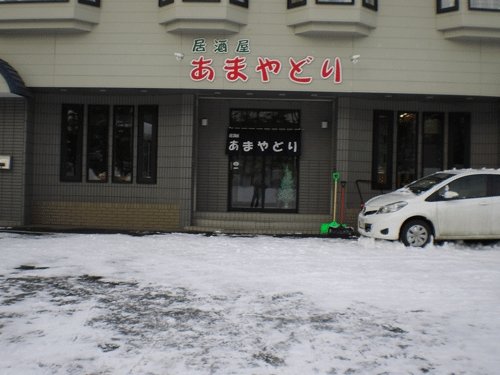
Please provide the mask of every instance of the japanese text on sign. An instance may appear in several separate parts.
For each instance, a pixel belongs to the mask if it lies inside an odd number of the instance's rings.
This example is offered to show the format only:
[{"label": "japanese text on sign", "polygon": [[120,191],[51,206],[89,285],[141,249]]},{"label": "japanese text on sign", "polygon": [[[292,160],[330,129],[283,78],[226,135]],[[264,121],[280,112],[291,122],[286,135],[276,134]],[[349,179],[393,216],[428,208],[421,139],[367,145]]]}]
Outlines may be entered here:
[{"label": "japanese text on sign", "polygon": [[[291,82],[299,84],[310,84],[313,80],[313,74],[314,72],[310,66],[316,59],[312,56],[308,56],[298,59],[290,57],[287,64],[278,59],[260,56],[255,60],[256,65],[253,69],[259,76],[261,83],[267,83],[271,81],[273,76],[278,76],[285,69],[287,69],[288,78]],[[238,41],[234,52],[239,55],[225,58],[222,69],[226,80],[230,82],[235,82],[239,81],[246,82],[249,78],[250,69],[245,54],[250,54],[250,44],[248,40],[244,39]],[[203,55],[191,60],[191,65],[190,78],[194,81],[206,81],[213,82],[218,74],[213,66],[213,59],[207,58]],[[332,59],[326,58],[322,61],[319,76],[322,80],[332,79],[334,85],[342,83],[342,67],[340,57],[335,57]],[[227,39],[221,40],[213,40],[213,53],[218,54],[229,54],[229,44]],[[207,44],[204,38],[193,40],[192,53],[207,53]]]},{"label": "japanese text on sign", "polygon": [[267,130],[261,131],[255,130],[229,129],[226,146],[226,152],[230,154],[281,154],[291,156],[295,156],[300,155],[300,131],[271,131]]}]

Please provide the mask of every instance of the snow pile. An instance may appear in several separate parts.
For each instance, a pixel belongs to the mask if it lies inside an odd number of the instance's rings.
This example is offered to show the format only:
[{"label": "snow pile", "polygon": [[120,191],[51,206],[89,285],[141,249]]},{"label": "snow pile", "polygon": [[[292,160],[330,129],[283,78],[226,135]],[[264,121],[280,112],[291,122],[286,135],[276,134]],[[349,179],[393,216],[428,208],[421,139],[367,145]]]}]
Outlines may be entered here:
[{"label": "snow pile", "polygon": [[480,245],[448,244],[420,249],[408,249],[399,244],[362,239],[243,237],[172,234],[143,236],[62,234],[35,236],[0,233],[0,374],[281,374],[496,374],[500,365],[500,245]]}]

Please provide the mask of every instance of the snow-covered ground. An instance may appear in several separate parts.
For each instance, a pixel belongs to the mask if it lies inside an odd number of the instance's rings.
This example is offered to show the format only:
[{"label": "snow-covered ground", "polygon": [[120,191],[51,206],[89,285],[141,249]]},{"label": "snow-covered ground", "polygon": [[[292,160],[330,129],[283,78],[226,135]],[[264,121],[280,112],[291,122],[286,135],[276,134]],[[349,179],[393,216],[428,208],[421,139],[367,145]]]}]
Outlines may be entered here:
[{"label": "snow-covered ground", "polygon": [[498,374],[500,370],[500,245],[447,244],[419,249],[408,249],[399,244],[362,239],[243,237],[172,234],[142,236],[112,235],[52,234],[37,236],[0,232],[0,375],[57,374],[155,374],[160,375],[195,374],[283,374],[290,375],[329,374]]}]

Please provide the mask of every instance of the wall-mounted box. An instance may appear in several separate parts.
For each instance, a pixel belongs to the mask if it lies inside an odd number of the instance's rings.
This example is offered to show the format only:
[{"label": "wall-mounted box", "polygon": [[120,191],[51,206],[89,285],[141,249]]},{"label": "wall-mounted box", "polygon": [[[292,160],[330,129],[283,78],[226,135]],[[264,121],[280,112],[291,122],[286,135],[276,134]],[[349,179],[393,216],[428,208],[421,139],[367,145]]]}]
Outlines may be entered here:
[{"label": "wall-mounted box", "polygon": [[0,155],[0,169],[11,169],[11,156]]}]

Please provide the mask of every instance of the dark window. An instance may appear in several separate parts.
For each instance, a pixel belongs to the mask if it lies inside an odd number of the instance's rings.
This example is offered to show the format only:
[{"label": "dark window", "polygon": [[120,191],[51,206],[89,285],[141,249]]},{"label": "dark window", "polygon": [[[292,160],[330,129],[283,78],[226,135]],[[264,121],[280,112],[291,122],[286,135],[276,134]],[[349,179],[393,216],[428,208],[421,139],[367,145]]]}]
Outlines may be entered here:
[{"label": "dark window", "polygon": [[495,11],[500,11],[500,0],[469,0],[469,9],[472,10]]},{"label": "dark window", "polygon": [[470,113],[454,112],[449,114],[448,137],[448,161],[447,168],[470,168],[470,137],[471,127],[470,122],[471,120]]},{"label": "dark window", "polygon": [[396,171],[396,187],[401,187],[417,179],[417,143],[418,139],[417,135],[418,121],[418,115],[414,112],[399,112],[397,120],[397,148]]},{"label": "dark window", "polygon": [[138,106],[138,130],[137,153],[137,183],[148,183],[152,184],[156,183],[157,169],[157,139],[158,117],[158,106]]},{"label": "dark window", "polygon": [[108,182],[108,163],[109,111],[109,107],[105,105],[89,105],[88,110],[87,150],[87,181],[92,182]]},{"label": "dark window", "polygon": [[65,2],[69,2],[69,0],[0,0],[0,4],[5,3],[39,3],[37,2],[44,3],[48,3]]},{"label": "dark window", "polygon": [[378,9],[378,0],[363,0],[362,3],[363,7],[364,7],[377,11]]},{"label": "dark window", "polygon": [[159,0],[159,6],[161,7],[166,5],[171,4],[175,1],[173,0]]},{"label": "dark window", "polygon": [[488,188],[487,195],[490,196],[500,196],[500,175],[488,175]]},{"label": "dark window", "polygon": [[289,9],[301,6],[306,5],[306,0],[287,0],[287,8]]},{"label": "dark window", "polygon": [[372,189],[379,190],[390,189],[392,186],[393,142],[393,119],[394,115],[392,111],[374,111],[374,118],[373,139],[372,156]]},{"label": "dark window", "polygon": [[449,191],[458,193],[458,196],[454,199],[465,199],[482,198],[487,196],[487,181],[488,175],[472,175],[470,176],[466,176],[453,181],[448,184]]},{"label": "dark window", "polygon": [[424,113],[423,116],[422,139],[422,171],[424,176],[434,173],[443,169],[444,162],[443,161],[444,137],[444,113]]},{"label": "dark window", "polygon": [[133,135],[134,113],[134,106],[115,106],[114,109],[113,132],[113,182],[117,182],[128,183],[132,182],[133,160]]},{"label": "dark window", "polygon": [[443,13],[447,12],[456,11],[459,9],[459,0],[436,0],[436,5],[437,13]]},{"label": "dark window", "polygon": [[61,181],[65,181],[80,182],[82,177],[82,155],[83,133],[83,118],[84,106],[79,104],[62,104],[62,116],[61,123],[62,127],[61,132],[61,143],[60,178]]},{"label": "dark window", "polygon": [[316,3],[319,4],[339,4],[352,5],[354,4],[354,0],[316,0]]},{"label": "dark window", "polygon": [[101,0],[78,0],[79,3],[83,4],[90,5],[98,7],[100,7],[100,4]]},{"label": "dark window", "polygon": [[296,110],[264,110],[242,109],[232,109],[230,113],[230,127],[243,128],[300,128],[300,111]]},{"label": "dark window", "polygon": [[248,8],[248,0],[230,0],[230,3],[236,5],[241,6],[247,8]]}]

